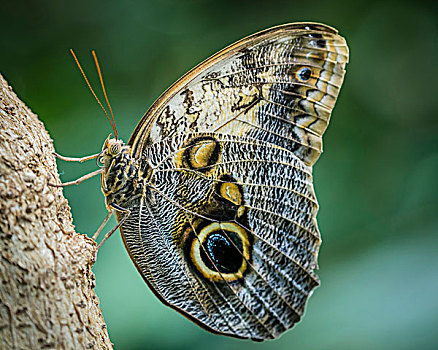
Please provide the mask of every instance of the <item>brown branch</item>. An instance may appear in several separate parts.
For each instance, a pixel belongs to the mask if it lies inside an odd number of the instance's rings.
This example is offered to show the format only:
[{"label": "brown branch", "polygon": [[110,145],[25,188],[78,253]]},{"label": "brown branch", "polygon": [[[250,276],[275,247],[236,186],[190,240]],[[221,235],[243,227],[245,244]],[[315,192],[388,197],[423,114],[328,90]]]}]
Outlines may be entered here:
[{"label": "brown branch", "polygon": [[52,141],[42,123],[18,98],[0,74],[0,280],[0,349],[112,349],[97,297],[94,291],[95,279],[92,270],[95,242],[86,236],[75,232],[69,206],[60,189],[49,187],[46,182],[59,182]]}]

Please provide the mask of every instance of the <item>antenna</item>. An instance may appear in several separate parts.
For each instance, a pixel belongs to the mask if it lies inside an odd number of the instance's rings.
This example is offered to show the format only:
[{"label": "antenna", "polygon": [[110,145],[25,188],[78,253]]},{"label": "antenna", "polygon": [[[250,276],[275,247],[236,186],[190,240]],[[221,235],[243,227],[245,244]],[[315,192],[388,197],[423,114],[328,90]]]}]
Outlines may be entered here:
[{"label": "antenna", "polygon": [[114,117],[112,109],[107,96],[103,80],[103,75],[102,77],[101,71],[97,58],[96,54],[94,50],[92,50],[92,54],[98,71],[98,74],[100,79],[101,85],[107,104],[109,108],[113,123],[112,123],[115,134],[116,139],[118,139],[118,134]]},{"label": "antenna", "polygon": [[115,134],[116,139],[118,139],[118,135],[111,107],[110,107],[104,87],[101,73],[100,68],[97,61],[97,57],[95,55],[94,51],[92,51],[93,56],[94,56],[102,86],[104,94],[110,110],[113,119],[112,121],[104,107],[96,95],[89,82],[76,56],[73,50],[71,48],[70,51],[87,84],[90,90],[95,98],[107,117],[110,123]]}]

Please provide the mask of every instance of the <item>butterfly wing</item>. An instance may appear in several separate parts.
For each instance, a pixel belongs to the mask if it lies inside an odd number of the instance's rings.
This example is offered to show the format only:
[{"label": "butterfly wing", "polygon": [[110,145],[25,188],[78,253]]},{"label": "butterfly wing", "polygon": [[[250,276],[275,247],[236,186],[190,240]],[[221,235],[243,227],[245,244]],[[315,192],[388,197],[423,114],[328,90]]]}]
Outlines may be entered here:
[{"label": "butterfly wing", "polygon": [[141,157],[143,149],[150,144],[175,134],[196,130],[201,131],[248,135],[280,145],[292,151],[310,166],[317,160],[322,148],[321,137],[326,128],[342,83],[348,58],[348,48],[344,39],[331,27],[314,23],[296,23],[275,27],[250,36],[228,47],[205,61],[188,73],[167,90],[150,108],[137,126],[129,141],[134,156]]},{"label": "butterfly wing", "polygon": [[275,27],[243,39],[211,57],[179,80],[159,98],[140,121],[129,142],[132,154],[148,177],[143,196],[132,204],[130,216],[122,227],[125,244],[140,273],[160,299],[210,331],[227,335],[258,340],[276,338],[300,319],[307,299],[319,282],[313,271],[317,266],[317,254],[321,242],[316,220],[318,207],[312,184],[312,167],[322,150],[322,135],[326,128],[344,76],[349,53],[345,41],[334,29],[320,24],[299,23]]}]

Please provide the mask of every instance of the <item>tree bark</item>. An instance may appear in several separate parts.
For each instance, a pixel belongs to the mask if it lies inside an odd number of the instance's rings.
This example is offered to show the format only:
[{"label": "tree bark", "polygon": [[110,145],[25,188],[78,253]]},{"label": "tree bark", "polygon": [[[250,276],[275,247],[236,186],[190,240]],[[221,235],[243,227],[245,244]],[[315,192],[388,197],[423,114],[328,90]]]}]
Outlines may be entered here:
[{"label": "tree bark", "polygon": [[75,232],[69,206],[60,189],[47,186],[48,182],[60,183],[55,160],[53,143],[42,123],[18,98],[0,74],[0,280],[0,349],[112,349],[98,299],[94,291],[95,280],[92,268],[94,261],[95,242],[86,236]]}]

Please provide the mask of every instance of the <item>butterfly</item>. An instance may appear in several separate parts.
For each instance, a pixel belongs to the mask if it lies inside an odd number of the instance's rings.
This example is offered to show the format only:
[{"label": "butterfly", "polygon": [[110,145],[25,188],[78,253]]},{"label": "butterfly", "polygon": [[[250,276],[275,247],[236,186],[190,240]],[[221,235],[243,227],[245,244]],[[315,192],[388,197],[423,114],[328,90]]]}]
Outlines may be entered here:
[{"label": "butterfly", "polygon": [[114,212],[119,223],[106,237],[119,227],[126,248],[139,273],[157,297],[163,302],[207,330],[219,334],[258,341],[277,338],[299,321],[304,312],[306,301],[320,282],[315,272],[321,239],[316,220],[318,205],[313,186],[312,167],[322,151],[322,138],[343,81],[348,55],[346,41],[331,27],[316,23],[292,23],[271,28],[244,38],[212,56],[187,73],[159,97],[141,119],[127,144],[118,138],[113,117],[112,123],[116,138],[107,138],[100,153],[83,159],[97,158],[102,168],[85,177],[99,174],[109,213],[105,223]]}]

